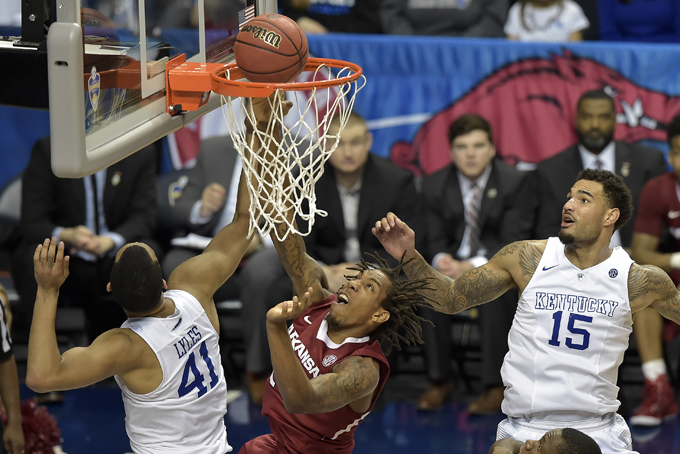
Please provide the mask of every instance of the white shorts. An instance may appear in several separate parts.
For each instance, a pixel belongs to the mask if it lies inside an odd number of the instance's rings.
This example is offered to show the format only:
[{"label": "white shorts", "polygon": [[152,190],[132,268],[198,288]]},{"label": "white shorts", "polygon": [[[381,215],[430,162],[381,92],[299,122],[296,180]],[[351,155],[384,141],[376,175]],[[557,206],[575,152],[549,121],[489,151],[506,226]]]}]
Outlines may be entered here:
[{"label": "white shorts", "polygon": [[517,417],[510,417],[500,422],[497,429],[497,440],[505,438],[512,438],[523,442],[527,440],[539,440],[547,431],[558,428],[572,428],[583,432],[593,438],[600,447],[603,454],[640,454],[632,450],[632,437],[628,426],[623,417],[616,413],[609,413],[598,418],[587,419],[576,421],[549,421]]}]

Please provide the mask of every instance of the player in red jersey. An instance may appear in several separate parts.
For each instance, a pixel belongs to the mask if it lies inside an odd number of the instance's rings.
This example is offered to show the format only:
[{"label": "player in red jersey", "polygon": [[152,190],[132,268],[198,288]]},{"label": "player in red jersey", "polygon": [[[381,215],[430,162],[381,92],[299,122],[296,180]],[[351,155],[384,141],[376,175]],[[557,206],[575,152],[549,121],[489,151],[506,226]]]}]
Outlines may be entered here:
[{"label": "player in red jersey", "polygon": [[[393,346],[399,348],[399,340],[408,344],[421,342],[421,319],[415,312],[417,306],[429,305],[431,301],[417,292],[428,287],[429,279],[399,280],[402,264],[391,270],[379,256],[371,256],[371,263],[363,261],[352,268],[353,274],[335,294],[329,291],[326,277],[320,265],[306,253],[305,244],[300,235],[290,233],[282,243],[271,233],[280,258],[293,283],[297,298],[279,304],[267,313],[267,330],[273,369],[265,389],[262,414],[269,418],[272,434],[259,437],[245,444],[240,450],[240,454],[265,453],[301,453],[350,454],[354,445],[354,430],[371,411],[389,375],[389,366],[379,344],[382,339],[390,350]],[[284,237],[284,223],[277,226],[279,236]],[[287,320],[293,320],[291,327],[287,326]]]}]

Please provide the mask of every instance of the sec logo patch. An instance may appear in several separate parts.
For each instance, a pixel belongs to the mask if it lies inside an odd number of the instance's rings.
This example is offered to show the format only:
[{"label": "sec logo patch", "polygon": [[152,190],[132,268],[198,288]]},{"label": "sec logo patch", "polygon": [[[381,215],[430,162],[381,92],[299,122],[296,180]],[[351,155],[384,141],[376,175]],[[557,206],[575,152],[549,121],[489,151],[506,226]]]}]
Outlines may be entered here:
[{"label": "sec logo patch", "polygon": [[324,367],[328,367],[333,364],[337,361],[337,357],[334,355],[328,355],[322,359],[322,364]]}]

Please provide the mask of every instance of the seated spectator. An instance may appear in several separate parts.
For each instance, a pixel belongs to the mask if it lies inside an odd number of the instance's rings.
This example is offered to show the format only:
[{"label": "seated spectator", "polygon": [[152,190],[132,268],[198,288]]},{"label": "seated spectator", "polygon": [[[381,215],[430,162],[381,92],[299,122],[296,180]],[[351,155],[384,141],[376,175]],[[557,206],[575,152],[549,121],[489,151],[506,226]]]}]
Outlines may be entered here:
[{"label": "seated spectator", "polygon": [[462,37],[504,37],[503,26],[506,20],[509,6],[508,0],[473,0],[438,2],[434,5],[432,1],[426,0],[383,0],[380,9],[380,19],[382,23],[384,33],[403,35],[464,36]]},{"label": "seated spectator", "polygon": [[[450,124],[448,132],[452,164],[424,178],[422,184],[422,197],[425,205],[428,258],[435,269],[453,279],[459,278],[463,273],[484,264],[503,247],[513,242],[530,238],[534,222],[535,192],[530,174],[515,169],[497,158],[490,123],[479,115],[462,115]],[[479,377],[484,391],[468,408],[470,414],[491,414],[500,412],[504,388],[500,372],[504,357],[508,351],[507,337],[517,308],[516,296],[509,292],[493,302],[479,307],[481,334],[481,372]],[[434,326],[423,325],[424,350],[430,384],[418,403],[418,410],[439,410],[453,389],[451,363],[451,316],[428,308],[422,308],[423,317],[433,322]]]},{"label": "seated spectator", "polygon": [[313,2],[306,0],[280,0],[279,4],[281,13],[295,20],[303,31],[307,34],[323,34],[331,32],[344,33],[355,33],[370,34],[383,33],[379,18],[381,0],[317,0]]},{"label": "seated spectator", "polygon": [[660,42],[680,42],[680,3],[676,0],[598,0],[599,14],[600,39],[607,41]]},{"label": "seated spectator", "polygon": [[64,179],[56,177],[51,171],[50,138],[46,136],[34,145],[28,165],[23,173],[21,211],[21,230],[23,241],[16,251],[13,260],[15,282],[22,302],[14,322],[30,323],[37,290],[33,269],[33,256],[37,245],[53,235],[66,244],[70,259],[70,282],[63,286],[59,295],[60,303],[83,308],[87,321],[87,332],[90,342],[108,329],[119,327],[127,318],[106,288],[117,251],[127,242],[144,241],[160,254],[160,248],[151,237],[156,224],[157,213],[156,166],[155,147],[151,146],[139,151],[103,170],[88,177],[77,179]]},{"label": "seated spectator", "polygon": [[583,41],[583,30],[589,27],[589,22],[580,6],[572,0],[519,0],[510,9],[504,30],[509,40],[554,42],[575,41]]},{"label": "seated spectator", "polygon": [[[643,187],[639,202],[639,211],[635,224],[632,242],[632,256],[638,263],[655,265],[667,272],[676,285],[680,285],[680,229],[678,186],[680,179],[680,115],[674,117],[667,127],[669,148],[668,159],[672,170],[647,181]],[[634,331],[642,364],[644,379],[643,401],[630,419],[632,425],[658,426],[666,419],[679,413],[672,386],[669,382],[663,352],[663,340],[670,341],[677,332],[678,326],[669,320],[667,325],[661,316],[653,309],[647,308],[635,314]],[[669,253],[666,249],[672,249],[674,253]],[[666,238],[669,232],[672,238]]]}]

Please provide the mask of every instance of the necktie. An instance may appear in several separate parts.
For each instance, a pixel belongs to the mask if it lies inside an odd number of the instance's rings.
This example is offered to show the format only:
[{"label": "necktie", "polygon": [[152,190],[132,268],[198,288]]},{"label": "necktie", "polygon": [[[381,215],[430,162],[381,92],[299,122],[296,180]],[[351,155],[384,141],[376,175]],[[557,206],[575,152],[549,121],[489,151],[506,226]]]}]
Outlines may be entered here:
[{"label": "necktie", "polygon": [[467,227],[469,233],[470,257],[474,257],[482,247],[480,226],[479,223],[479,209],[482,189],[476,184],[471,187],[471,196],[470,201],[467,205],[465,214]]},{"label": "necktie", "polygon": [[90,180],[92,188],[93,195],[94,223],[95,234],[98,235],[100,230],[99,221],[99,209],[98,192],[96,174],[92,174],[94,175],[90,175]]},{"label": "necktie", "polygon": [[598,170],[602,170],[603,168],[603,162],[598,159],[595,161],[595,165]]}]

